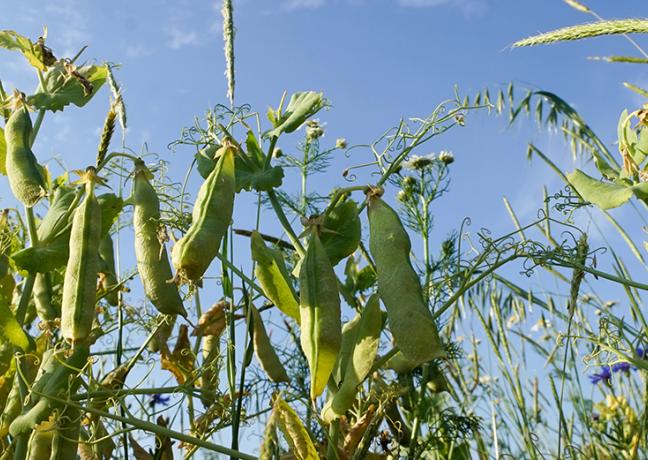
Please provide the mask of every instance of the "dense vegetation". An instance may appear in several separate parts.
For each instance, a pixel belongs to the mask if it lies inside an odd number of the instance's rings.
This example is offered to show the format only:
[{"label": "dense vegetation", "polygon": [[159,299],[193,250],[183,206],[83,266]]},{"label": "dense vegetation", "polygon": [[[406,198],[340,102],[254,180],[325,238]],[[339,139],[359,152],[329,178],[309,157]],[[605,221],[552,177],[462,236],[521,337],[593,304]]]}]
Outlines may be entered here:
[{"label": "dense vegetation", "polygon": [[[307,459],[422,458],[433,459],[502,458],[646,458],[648,450],[648,344],[641,292],[648,288],[633,272],[646,266],[643,249],[635,241],[637,232],[614,219],[606,210],[626,205],[643,214],[648,203],[648,116],[645,108],[630,107],[619,116],[617,152],[612,151],[563,98],[545,91],[521,92],[513,86],[443,101],[429,115],[402,120],[373,142],[350,146],[342,137],[331,143],[323,137],[325,125],[314,117],[330,104],[322,93],[305,91],[283,96],[264,116],[247,105],[235,105],[234,22],[231,0],[224,0],[222,8],[229,104],[216,106],[182,133],[172,147],[192,150],[196,157],[184,183],[172,183],[166,175],[167,164],[155,156],[113,147],[115,131],[127,128],[126,105],[112,66],[83,64],[84,47],[73,58],[59,58],[42,37],[34,41],[11,30],[0,31],[0,47],[23,55],[33,67],[39,85],[33,93],[6,92],[0,83],[0,168],[19,207],[4,209],[0,217],[0,459],[220,458]],[[486,230],[472,231],[467,220],[437,248],[432,245],[433,204],[446,198],[454,157],[448,150],[424,155],[426,143],[452,129],[462,129],[474,111],[507,116],[512,124],[528,114],[544,127],[562,131],[574,155],[593,160],[591,170],[563,171],[533,143],[528,150],[564,180],[565,189],[545,192],[536,221],[521,223],[508,201],[512,232],[496,237]],[[93,162],[55,176],[32,147],[43,122],[72,106],[81,107],[109,92],[109,108]],[[602,21],[526,38],[515,46],[528,46],[607,35],[648,32],[648,20]],[[575,219],[595,206],[610,220],[626,247],[595,248]],[[345,180],[328,191],[313,187],[313,177],[330,171],[332,154],[360,150],[366,161],[339,172]],[[602,281],[620,287],[628,298],[619,306],[596,293]],[[514,271],[540,274],[551,289],[535,294]],[[637,45],[640,56],[610,56],[607,61],[647,64],[648,55]],[[256,215],[254,228],[240,228],[241,213]],[[240,439],[244,427],[258,435],[256,445]],[[597,267],[597,258],[612,261],[612,273]],[[568,0],[572,8],[596,16],[587,6]],[[648,91],[627,83],[629,89],[647,97]]]}]

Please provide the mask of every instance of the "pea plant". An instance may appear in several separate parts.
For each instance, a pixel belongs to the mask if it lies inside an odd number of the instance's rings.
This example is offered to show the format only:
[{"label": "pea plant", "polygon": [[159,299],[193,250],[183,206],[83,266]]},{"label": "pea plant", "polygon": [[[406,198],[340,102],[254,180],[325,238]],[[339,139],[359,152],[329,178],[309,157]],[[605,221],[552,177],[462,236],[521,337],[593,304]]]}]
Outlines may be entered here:
[{"label": "pea plant", "polygon": [[[325,124],[317,119],[331,105],[320,91],[285,93],[264,118],[247,105],[235,106],[234,29],[231,1],[224,1],[222,8],[229,104],[214,107],[181,132],[171,149],[194,156],[184,183],[173,183],[158,155],[111,147],[115,130],[127,128],[126,105],[112,66],[82,63],[82,50],[73,58],[57,58],[42,36],[36,42],[11,30],[0,31],[0,47],[23,55],[34,68],[39,83],[34,93],[0,91],[0,167],[20,208],[5,209],[0,216],[0,459],[220,458],[261,459],[470,458],[543,458],[564,453],[575,458],[635,458],[646,443],[645,387],[630,377],[631,367],[647,374],[639,290],[648,286],[632,280],[622,260],[615,256],[615,274],[595,268],[596,249],[569,217],[590,202],[605,209],[644,197],[642,169],[647,142],[641,109],[623,115],[618,129],[624,167],[618,166],[603,143],[564,100],[548,92],[531,93],[515,104],[513,86],[493,103],[487,90],[471,100],[456,93],[426,116],[402,120],[369,144],[349,146],[343,137],[326,146]],[[509,108],[513,120],[536,100],[550,109],[546,124],[561,124],[576,150],[591,153],[606,183],[579,171],[563,176],[572,187],[564,194],[548,195],[539,218],[523,226],[509,205],[515,230],[497,238],[486,230],[470,233],[467,220],[436,249],[432,241],[434,206],[447,192],[454,155],[448,151],[424,155],[429,144],[450,129],[463,129],[470,112]],[[55,176],[34,147],[43,121],[63,110],[84,107],[105,85],[111,98],[94,162]],[[599,297],[580,295],[587,274],[623,285],[631,302],[635,325],[612,313]],[[562,310],[555,295],[538,296],[501,270],[519,264],[527,276],[540,270],[566,287],[568,301]],[[595,404],[585,399],[579,378],[585,357],[605,366],[591,380],[607,385],[606,399]],[[317,179],[346,159],[364,159],[339,171],[340,183],[323,195]],[[541,376],[525,366],[527,353],[545,359],[551,372]],[[534,315],[544,338],[534,338],[519,326]],[[623,394],[613,391],[611,372],[628,374]],[[642,25],[631,21],[632,30],[604,22],[600,33],[627,33]],[[596,305],[604,314],[596,326],[581,306]],[[630,248],[643,260],[631,238],[618,226]],[[536,146],[530,150],[554,165]],[[496,362],[491,369],[480,354]]]}]

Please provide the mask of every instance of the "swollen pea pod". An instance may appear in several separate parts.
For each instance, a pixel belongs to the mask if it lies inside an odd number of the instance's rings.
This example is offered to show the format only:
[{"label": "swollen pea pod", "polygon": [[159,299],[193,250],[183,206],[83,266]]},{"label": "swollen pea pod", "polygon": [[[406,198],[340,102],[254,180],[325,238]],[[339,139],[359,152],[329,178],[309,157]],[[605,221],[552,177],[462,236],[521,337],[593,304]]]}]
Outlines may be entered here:
[{"label": "swollen pea pod", "polygon": [[33,207],[40,199],[46,195],[46,187],[41,168],[31,148],[32,123],[27,109],[24,104],[20,104],[12,113],[5,127],[5,136],[7,148],[6,153],[6,170],[12,194],[27,207]]},{"label": "swollen pea pod", "polygon": [[386,308],[390,328],[395,344],[407,359],[418,365],[446,355],[442,345],[434,319],[424,300],[419,278],[411,264],[410,257],[411,241],[396,212],[383,201],[376,192],[371,192],[368,198],[368,215],[370,227],[370,250],[376,265],[378,292]]},{"label": "swollen pea pod", "polygon": [[378,350],[380,335],[382,328],[382,319],[378,295],[373,295],[369,299],[361,315],[357,315],[358,320],[352,322],[350,327],[343,330],[343,342],[346,334],[347,340],[353,344],[351,353],[340,364],[342,378],[340,386],[334,394],[332,398],[328,400],[322,411],[322,416],[325,421],[329,422],[345,414],[352,406],[357,393],[357,388],[367,377],[373,365]]},{"label": "swollen pea pod", "polygon": [[52,302],[53,292],[51,277],[51,273],[37,273],[36,276],[33,290],[34,302],[37,314],[43,324],[48,324],[61,316],[60,304],[58,307]]},{"label": "swollen pea pod", "polygon": [[231,222],[235,192],[235,155],[237,147],[229,140],[225,139],[218,152],[219,158],[215,167],[200,188],[192,213],[192,223],[186,234],[175,244],[172,254],[173,262],[179,279],[198,282],[218,253],[223,238]]},{"label": "swollen pea pod", "polygon": [[27,432],[50,417],[55,409],[62,407],[59,403],[45,396],[50,396],[65,399],[77,389],[80,382],[78,375],[85,365],[89,354],[89,346],[80,343],[72,351],[66,360],[65,356],[70,350],[59,350],[53,353],[48,361],[44,358],[43,366],[47,368],[34,384],[29,395],[29,404],[26,408],[26,411],[14,420],[8,430],[13,437]]},{"label": "swollen pea pod", "polygon": [[119,301],[118,290],[116,287],[118,283],[116,275],[113,240],[110,234],[103,237],[99,246],[100,269],[99,270],[99,287],[100,294],[106,294],[105,298],[109,305],[117,306]]},{"label": "swollen pea pod", "polygon": [[255,353],[259,362],[271,381],[276,383],[281,382],[290,382],[289,378],[284,367],[276,353],[271,343],[263,323],[259,312],[254,306],[250,305],[251,312],[253,343]]},{"label": "swollen pea pod", "polygon": [[209,407],[214,403],[219,383],[219,377],[220,335],[204,335],[201,340],[202,356],[203,360],[201,370],[201,375],[199,383],[201,390],[201,401],[205,407]]},{"label": "swollen pea pod", "polygon": [[38,460],[49,459],[52,451],[52,441],[54,437],[56,428],[53,420],[47,420],[35,427],[29,439],[26,460]]},{"label": "swollen pea pod", "polygon": [[25,383],[31,384],[40,372],[39,363],[42,368],[49,352],[45,352],[41,357],[32,354],[26,355],[22,358],[25,362],[23,369],[24,373],[22,374],[15,372],[12,378],[11,389],[8,395],[1,414],[0,415],[0,438],[5,437],[9,432],[10,425],[20,414],[23,407],[23,401],[20,394],[20,387],[21,379],[25,379]]},{"label": "swollen pea pod", "polygon": [[302,262],[299,276],[300,292],[300,315],[301,345],[308,362],[311,376],[310,397],[314,399],[322,393],[330,377],[340,349],[342,336],[341,329],[341,314],[337,278],[315,228],[311,232],[307,250]]},{"label": "swollen pea pod", "polygon": [[267,247],[264,242],[262,237],[258,232],[253,231],[251,237],[251,251],[252,259],[256,262],[255,273],[266,297],[270,300],[285,314],[293,318],[299,323],[300,319],[299,305],[283,259],[282,252]]},{"label": "swollen pea pod", "polygon": [[86,175],[86,196],[74,215],[70,237],[69,256],[64,279],[62,302],[61,331],[63,337],[74,344],[84,341],[90,333],[96,314],[96,287],[99,268],[99,256],[98,249],[101,239],[101,209],[97,200],[94,189],[97,178],[94,168],[88,168]]},{"label": "swollen pea pod", "polygon": [[145,294],[158,311],[164,314],[186,316],[186,311],[176,285],[169,282],[173,277],[166,249],[160,242],[159,237],[160,203],[154,188],[149,181],[152,175],[143,162],[139,160],[136,164],[131,201],[134,207],[133,214],[133,222],[135,233],[135,252],[138,269]]}]

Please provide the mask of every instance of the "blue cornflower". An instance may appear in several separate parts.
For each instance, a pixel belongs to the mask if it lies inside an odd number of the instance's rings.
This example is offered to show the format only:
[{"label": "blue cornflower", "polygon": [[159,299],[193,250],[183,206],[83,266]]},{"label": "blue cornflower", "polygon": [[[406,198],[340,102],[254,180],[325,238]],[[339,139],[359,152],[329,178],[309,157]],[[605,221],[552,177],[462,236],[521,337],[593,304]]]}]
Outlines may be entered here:
[{"label": "blue cornflower", "polygon": [[159,404],[165,406],[169,405],[170,397],[165,397],[160,394],[154,394],[151,399],[149,403],[150,407],[154,408],[156,404]]},{"label": "blue cornflower", "polygon": [[601,372],[590,375],[589,378],[592,384],[597,384],[603,382],[609,384],[611,379],[611,372],[609,366],[601,366]]},{"label": "blue cornflower", "polygon": [[637,354],[638,357],[644,359],[648,359],[648,347],[639,346],[636,350]]},{"label": "blue cornflower", "polygon": [[619,362],[619,363],[613,364],[612,367],[612,372],[624,372],[628,373],[631,369],[632,368],[629,362]]}]

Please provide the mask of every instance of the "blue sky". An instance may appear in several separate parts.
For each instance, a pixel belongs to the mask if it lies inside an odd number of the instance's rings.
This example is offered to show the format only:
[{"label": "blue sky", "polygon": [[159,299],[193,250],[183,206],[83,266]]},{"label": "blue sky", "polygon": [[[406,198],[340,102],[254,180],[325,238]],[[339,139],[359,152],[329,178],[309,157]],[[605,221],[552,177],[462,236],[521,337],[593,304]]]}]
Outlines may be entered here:
[{"label": "blue sky", "polygon": [[[534,1],[505,0],[235,0],[237,104],[248,103],[263,114],[268,106],[277,104],[283,91],[322,90],[333,107],[317,116],[326,124],[325,144],[333,145],[337,137],[346,137],[350,144],[370,142],[403,117],[428,115],[440,101],[452,97],[455,83],[463,96],[489,86],[492,94],[512,80],[517,86],[549,90],[560,95],[576,107],[613,152],[617,119],[624,108],[635,109],[643,102],[620,85],[623,80],[642,85],[648,82],[644,68],[586,60],[591,55],[637,54],[620,36],[532,49],[509,49],[513,41],[535,33],[591,19],[556,0]],[[172,153],[166,146],[180,136],[180,130],[213,104],[226,103],[219,2],[187,0],[147,2],[116,0],[109,2],[4,0],[0,29],[12,29],[36,39],[45,24],[49,29],[48,45],[59,55],[72,56],[82,45],[90,45],[83,57],[122,64],[115,77],[123,84],[129,124],[126,145],[138,152],[143,143],[173,165],[170,172],[174,180],[181,180],[194,154],[189,148]],[[513,229],[501,199],[507,195],[523,221],[532,220],[542,205],[541,186],[546,183],[552,193],[562,187],[558,179],[539,161],[528,162],[525,157],[527,141],[533,140],[560,165],[571,169],[571,158],[559,135],[548,135],[524,120],[508,130],[505,119],[485,114],[467,117],[467,124],[431,142],[422,154],[448,149],[455,153],[450,194],[436,208],[435,240],[440,241],[468,215],[476,228],[489,227],[497,235]],[[42,161],[58,159],[73,170],[93,163],[101,127],[108,106],[106,89],[83,110],[74,108],[47,117],[34,150]],[[21,56],[0,50],[0,79],[10,88],[15,85],[27,93],[37,83]],[[594,0],[586,3],[605,18],[632,16],[638,12],[641,1]],[[315,183],[326,191],[333,182],[343,183],[338,173],[345,167],[367,161],[367,156],[337,157],[331,175]],[[7,181],[0,178],[0,207],[9,206]],[[631,218],[629,211],[622,210],[614,215]]]}]

